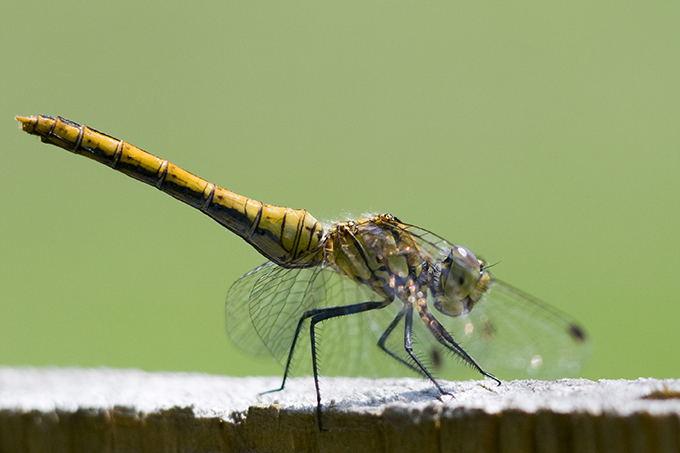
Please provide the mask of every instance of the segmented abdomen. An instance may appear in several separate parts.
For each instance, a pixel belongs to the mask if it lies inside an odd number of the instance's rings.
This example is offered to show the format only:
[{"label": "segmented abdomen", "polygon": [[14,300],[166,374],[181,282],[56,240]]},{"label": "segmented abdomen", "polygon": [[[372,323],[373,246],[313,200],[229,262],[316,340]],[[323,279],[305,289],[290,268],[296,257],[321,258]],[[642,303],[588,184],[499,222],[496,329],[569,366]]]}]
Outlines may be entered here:
[{"label": "segmented abdomen", "polygon": [[136,179],[146,183],[203,212],[219,223],[243,238],[267,258],[284,267],[301,267],[319,264],[322,254],[315,249],[323,235],[323,227],[307,211],[269,205],[242,196],[204,180],[176,166],[126,142],[62,118],[41,115],[29,117],[17,117],[26,133],[40,136],[43,142],[50,143],[70,151],[93,159]]}]

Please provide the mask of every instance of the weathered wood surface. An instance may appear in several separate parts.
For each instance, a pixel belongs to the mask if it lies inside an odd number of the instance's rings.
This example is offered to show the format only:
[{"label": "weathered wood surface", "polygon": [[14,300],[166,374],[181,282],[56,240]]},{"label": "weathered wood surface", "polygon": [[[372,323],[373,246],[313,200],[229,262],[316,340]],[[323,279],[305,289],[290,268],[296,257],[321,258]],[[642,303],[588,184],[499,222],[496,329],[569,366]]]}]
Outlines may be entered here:
[{"label": "weathered wood surface", "polygon": [[235,378],[196,374],[148,373],[135,370],[0,368],[0,452],[142,451],[228,451],[298,452],[305,451],[490,452],[672,452],[680,450],[680,381],[647,379],[594,381],[566,379],[554,382],[514,381],[498,386],[488,381],[451,382],[446,388],[455,392],[455,398],[443,397],[441,402],[430,383],[417,379],[368,379],[326,378],[323,382],[325,432],[319,432],[314,413],[315,404],[313,382],[308,378],[291,381],[284,392],[258,396],[258,392],[279,386],[279,377]]}]

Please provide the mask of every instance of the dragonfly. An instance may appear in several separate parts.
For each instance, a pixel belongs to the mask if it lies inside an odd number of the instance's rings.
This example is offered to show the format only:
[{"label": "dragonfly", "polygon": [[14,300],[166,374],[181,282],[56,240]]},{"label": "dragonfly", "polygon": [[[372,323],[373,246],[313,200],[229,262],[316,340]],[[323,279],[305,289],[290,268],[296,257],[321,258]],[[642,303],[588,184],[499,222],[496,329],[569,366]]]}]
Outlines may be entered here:
[{"label": "dragonfly", "polygon": [[401,375],[406,370],[430,380],[441,395],[448,394],[438,379],[455,379],[466,367],[501,385],[501,381],[486,369],[504,373],[504,378],[556,378],[576,375],[587,357],[588,341],[584,330],[571,317],[491,275],[488,264],[462,245],[455,245],[425,229],[403,222],[391,214],[379,214],[323,225],[305,210],[275,206],[249,199],[207,181],[126,142],[60,117],[42,115],[16,118],[25,132],[39,136],[41,140],[94,160],[156,188],[197,209],[245,240],[269,261],[239,278],[228,291],[225,311],[227,332],[236,345],[250,353],[272,355],[285,367],[281,386],[266,393],[284,390],[288,378],[311,365],[316,394],[316,416],[319,429],[323,430],[320,382],[321,356],[331,355],[329,362],[323,361],[324,373],[347,376],[364,375],[366,366],[378,375]]}]

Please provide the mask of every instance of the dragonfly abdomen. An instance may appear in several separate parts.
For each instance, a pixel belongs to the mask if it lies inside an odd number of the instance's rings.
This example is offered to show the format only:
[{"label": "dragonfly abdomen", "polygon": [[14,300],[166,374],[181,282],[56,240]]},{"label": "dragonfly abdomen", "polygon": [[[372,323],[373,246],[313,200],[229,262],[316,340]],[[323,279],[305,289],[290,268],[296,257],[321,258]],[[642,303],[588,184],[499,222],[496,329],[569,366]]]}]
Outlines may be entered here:
[{"label": "dragonfly abdomen", "polygon": [[306,211],[265,204],[237,194],[198,177],[171,163],[123,141],[62,118],[40,115],[31,117],[17,117],[26,133],[40,136],[43,142],[49,143],[100,162],[129,176],[150,185],[203,212],[225,227],[243,238],[267,258],[283,266],[294,266],[313,265],[320,257],[320,253],[312,253],[323,235],[323,229],[317,220]]}]

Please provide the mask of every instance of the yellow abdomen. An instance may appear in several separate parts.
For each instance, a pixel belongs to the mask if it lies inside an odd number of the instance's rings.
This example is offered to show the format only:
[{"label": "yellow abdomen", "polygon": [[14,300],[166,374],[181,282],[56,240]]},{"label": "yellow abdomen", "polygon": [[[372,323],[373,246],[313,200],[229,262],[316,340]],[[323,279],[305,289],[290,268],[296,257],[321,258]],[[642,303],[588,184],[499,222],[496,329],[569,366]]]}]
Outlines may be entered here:
[{"label": "yellow abdomen", "polygon": [[247,241],[267,258],[284,267],[303,267],[318,264],[323,254],[315,248],[323,236],[323,229],[317,220],[306,211],[269,205],[242,196],[204,180],[171,163],[146,152],[126,142],[62,118],[39,115],[30,117],[17,117],[26,133],[40,136],[43,142],[50,143],[70,151],[90,158],[148,184],[203,212]]}]

